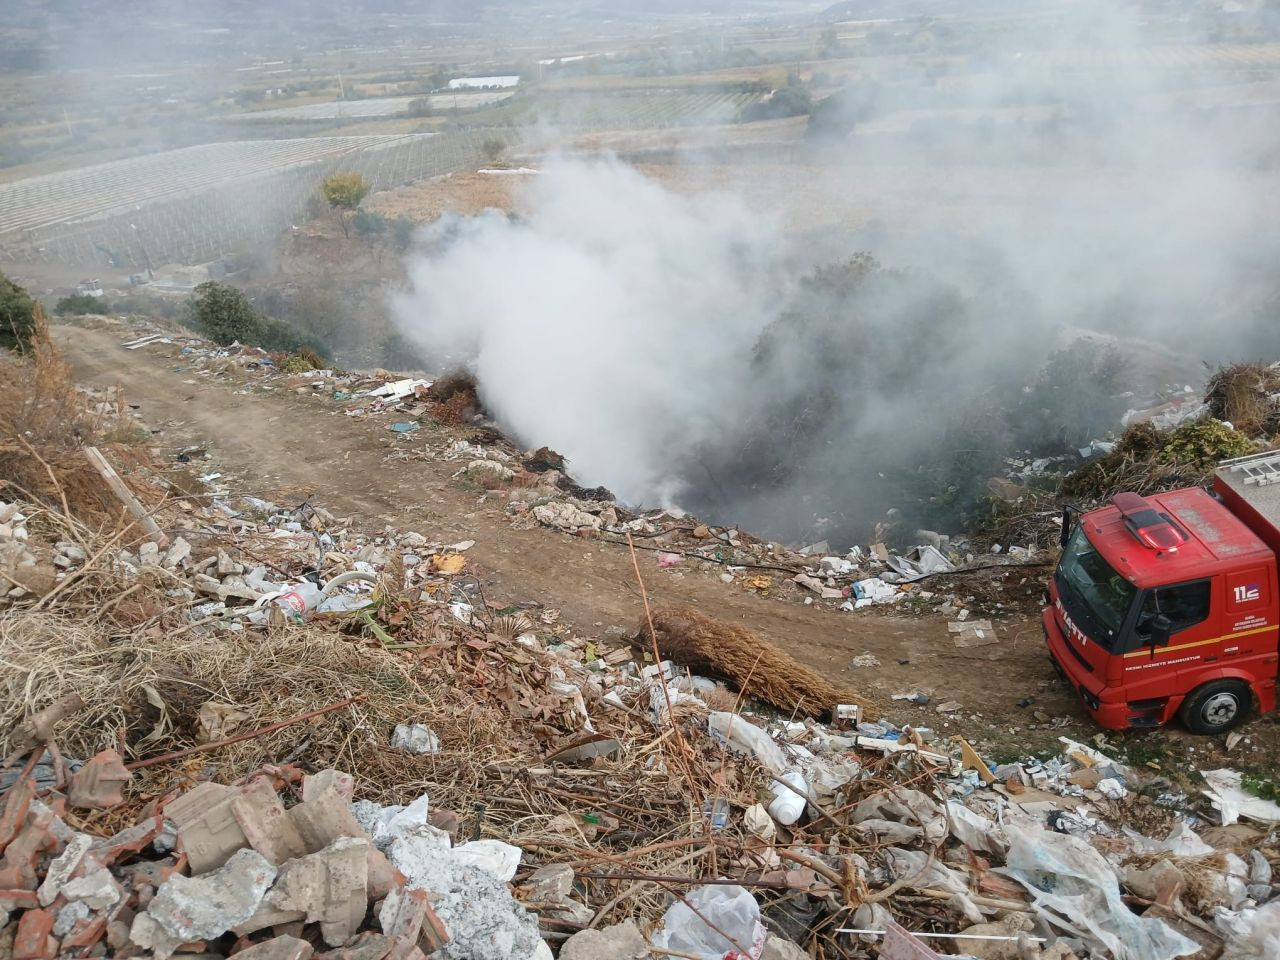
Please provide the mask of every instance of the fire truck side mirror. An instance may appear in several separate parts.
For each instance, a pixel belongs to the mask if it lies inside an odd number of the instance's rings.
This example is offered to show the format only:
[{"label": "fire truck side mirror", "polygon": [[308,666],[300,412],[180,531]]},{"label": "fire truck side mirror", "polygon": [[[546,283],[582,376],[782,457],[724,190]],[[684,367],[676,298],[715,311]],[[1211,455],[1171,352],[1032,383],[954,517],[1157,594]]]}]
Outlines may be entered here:
[{"label": "fire truck side mirror", "polygon": [[1151,621],[1150,626],[1149,645],[1153,647],[1158,646],[1166,646],[1169,642],[1173,627],[1172,620],[1166,615],[1162,613],[1156,615]]},{"label": "fire truck side mirror", "polygon": [[1071,505],[1064,505],[1062,513],[1060,537],[1060,547],[1065,550],[1072,532],[1073,515],[1075,511]]}]

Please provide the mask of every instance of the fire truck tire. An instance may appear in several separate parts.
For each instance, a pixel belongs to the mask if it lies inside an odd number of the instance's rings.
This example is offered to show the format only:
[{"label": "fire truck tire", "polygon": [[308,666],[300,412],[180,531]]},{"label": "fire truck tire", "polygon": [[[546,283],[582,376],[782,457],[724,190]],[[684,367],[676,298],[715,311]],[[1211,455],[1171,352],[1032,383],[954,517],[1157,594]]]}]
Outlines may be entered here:
[{"label": "fire truck tire", "polygon": [[1205,684],[1193,691],[1182,704],[1178,714],[1183,723],[1193,734],[1212,735],[1224,733],[1235,728],[1246,719],[1252,705],[1252,696],[1248,686],[1239,680],[1217,680]]}]

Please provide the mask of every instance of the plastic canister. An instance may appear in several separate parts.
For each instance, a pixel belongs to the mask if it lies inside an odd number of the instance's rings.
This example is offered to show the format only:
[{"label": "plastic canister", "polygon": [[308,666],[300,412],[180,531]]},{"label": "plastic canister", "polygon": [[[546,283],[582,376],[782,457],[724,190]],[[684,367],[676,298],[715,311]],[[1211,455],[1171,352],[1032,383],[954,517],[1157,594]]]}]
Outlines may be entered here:
[{"label": "plastic canister", "polygon": [[793,768],[782,774],[780,778],[801,792],[798,793],[775,781],[770,788],[774,798],[768,808],[769,814],[781,825],[792,825],[798,820],[804,811],[809,787],[802,771]]}]

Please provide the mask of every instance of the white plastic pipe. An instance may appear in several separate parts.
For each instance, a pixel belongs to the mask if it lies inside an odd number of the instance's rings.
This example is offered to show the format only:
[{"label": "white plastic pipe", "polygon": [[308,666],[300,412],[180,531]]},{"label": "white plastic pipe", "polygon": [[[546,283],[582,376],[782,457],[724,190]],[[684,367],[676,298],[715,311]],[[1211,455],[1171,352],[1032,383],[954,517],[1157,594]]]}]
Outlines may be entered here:
[{"label": "white plastic pipe", "polygon": [[[1016,942],[1024,938],[1016,936],[994,935],[974,935],[943,933],[933,933],[906,931],[912,936],[921,938],[971,940],[982,941]],[[834,931],[837,933],[884,936],[886,931],[881,931],[866,929],[841,928]],[[1046,943],[1048,938],[1035,937],[1026,937],[1025,940],[1032,943]]]}]

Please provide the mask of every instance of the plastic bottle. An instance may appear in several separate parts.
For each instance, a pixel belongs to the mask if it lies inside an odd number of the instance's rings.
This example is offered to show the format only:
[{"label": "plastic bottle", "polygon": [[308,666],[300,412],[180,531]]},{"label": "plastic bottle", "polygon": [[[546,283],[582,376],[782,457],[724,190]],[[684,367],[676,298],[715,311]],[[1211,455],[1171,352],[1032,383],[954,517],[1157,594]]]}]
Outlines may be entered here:
[{"label": "plastic bottle", "polygon": [[320,587],[308,580],[303,580],[289,586],[285,591],[271,601],[276,606],[280,608],[288,618],[301,622],[309,611],[313,611],[323,600],[323,593]]},{"label": "plastic bottle", "polygon": [[797,793],[780,783],[773,782],[770,788],[775,797],[768,807],[769,814],[779,823],[785,826],[793,825],[804,812],[809,786],[801,770],[793,768],[782,774],[780,778],[801,792]]}]

